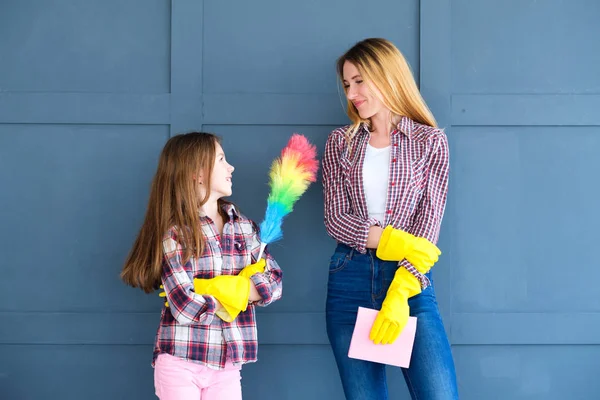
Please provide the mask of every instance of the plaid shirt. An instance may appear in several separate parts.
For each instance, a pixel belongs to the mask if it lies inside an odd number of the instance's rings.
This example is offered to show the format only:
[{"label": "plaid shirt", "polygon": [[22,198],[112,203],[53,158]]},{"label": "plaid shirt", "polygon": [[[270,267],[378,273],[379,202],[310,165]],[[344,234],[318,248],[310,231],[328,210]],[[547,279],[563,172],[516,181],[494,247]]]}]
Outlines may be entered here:
[{"label": "plaid shirt", "polygon": [[[386,207],[386,216],[383,226],[391,225],[419,237],[425,237],[433,243],[437,243],[447,197],[449,165],[449,154],[447,138],[444,132],[440,129],[417,123],[406,117],[402,117],[397,127],[390,135],[391,150]],[[369,228],[374,225],[381,225],[379,221],[368,216],[363,183],[363,167],[366,148],[370,138],[370,133],[367,127],[363,124],[349,142],[345,139],[348,126],[333,130],[327,141],[322,165],[325,202],[325,226],[330,236],[362,253],[366,253],[366,245]],[[419,279],[424,288],[430,283],[427,277],[421,274],[405,259],[399,263]]]},{"label": "plaid shirt", "polygon": [[263,300],[249,304],[247,310],[239,314],[235,320],[230,323],[225,322],[215,315],[215,302],[213,297],[194,294],[193,278],[211,278],[221,275],[237,275],[241,269],[255,261],[260,249],[257,226],[250,220],[238,213],[233,205],[227,204],[223,206],[229,218],[225,223],[221,237],[210,217],[199,216],[205,241],[205,248],[201,257],[197,259],[193,257],[186,263],[182,263],[183,250],[177,239],[176,228],[171,228],[163,239],[163,250],[164,254],[162,280],[167,296],[169,307],[163,307],[160,324],[156,335],[153,364],[160,353],[167,353],[186,360],[202,364],[213,369],[223,369],[227,359],[237,365],[256,361],[258,344],[255,305],[266,306],[280,298],[282,294],[282,272],[275,260],[265,250],[264,255],[267,261],[265,272],[250,277]]}]

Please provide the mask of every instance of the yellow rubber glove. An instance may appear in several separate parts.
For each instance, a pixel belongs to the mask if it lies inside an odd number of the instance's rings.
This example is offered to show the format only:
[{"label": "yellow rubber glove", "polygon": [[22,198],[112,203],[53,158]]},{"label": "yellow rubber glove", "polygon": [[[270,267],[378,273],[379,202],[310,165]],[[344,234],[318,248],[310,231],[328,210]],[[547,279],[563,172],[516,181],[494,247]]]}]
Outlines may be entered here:
[{"label": "yellow rubber glove", "polygon": [[250,279],[244,276],[222,275],[211,279],[194,279],[194,285],[196,294],[205,295],[212,295],[220,302],[223,308],[216,310],[216,314],[223,320],[227,322],[232,322],[237,316],[241,312],[247,309],[250,292]]},{"label": "yellow rubber glove", "polygon": [[[249,278],[253,275],[257,273],[264,273],[266,265],[266,260],[261,258],[258,262],[249,265],[242,269],[238,275],[239,276]],[[200,283],[196,284],[196,281],[203,281],[200,279],[194,279],[195,287],[195,292],[199,294],[204,294],[199,292],[199,290],[206,290],[205,283]],[[159,297],[166,297],[164,290],[159,293]],[[234,306],[230,306],[233,313],[235,313]],[[217,310],[217,315],[221,316],[220,310]],[[165,306],[169,307],[168,302],[164,302]],[[159,289],[164,289],[162,284]],[[232,319],[223,314],[227,319]],[[223,307],[225,310],[227,306],[224,305]],[[220,302],[222,301],[217,298]],[[242,311],[246,310],[244,308]],[[232,315],[228,313],[228,315]]]},{"label": "yellow rubber glove", "polygon": [[[164,290],[159,293],[159,297],[166,297],[166,291],[165,293],[163,285],[160,285],[159,288]],[[166,306],[164,307],[169,307],[169,305],[168,301],[165,301],[164,305]],[[219,309],[215,312],[218,313],[219,310],[223,309],[223,308],[222,304]]]},{"label": "yellow rubber glove", "polygon": [[438,247],[425,238],[415,236],[407,232],[394,228],[389,224],[384,230],[379,242],[376,252],[377,257],[386,261],[400,261],[406,258],[421,274],[426,274],[437,261],[441,252]]},{"label": "yellow rubber glove", "polygon": [[406,325],[410,314],[408,303],[409,298],[421,292],[421,285],[417,278],[401,266],[397,271],[387,292],[386,297],[372,327],[369,338],[376,344],[391,344],[396,340]]},{"label": "yellow rubber glove", "polygon": [[264,259],[260,259],[259,261],[253,264],[247,266],[237,275],[239,276],[243,276],[249,278],[252,276],[257,273],[264,273],[264,272],[266,265],[266,260]]},{"label": "yellow rubber glove", "polygon": [[[194,290],[196,294],[203,295],[210,295],[216,298],[221,304],[221,308],[218,308],[215,312],[221,319],[227,322],[232,322],[237,316],[241,312],[246,310],[250,293],[250,279],[244,276],[221,275],[211,279],[204,279],[194,278]],[[164,290],[159,293],[159,297],[166,297]],[[169,307],[168,301],[164,306]],[[160,289],[164,289],[161,284]]]}]

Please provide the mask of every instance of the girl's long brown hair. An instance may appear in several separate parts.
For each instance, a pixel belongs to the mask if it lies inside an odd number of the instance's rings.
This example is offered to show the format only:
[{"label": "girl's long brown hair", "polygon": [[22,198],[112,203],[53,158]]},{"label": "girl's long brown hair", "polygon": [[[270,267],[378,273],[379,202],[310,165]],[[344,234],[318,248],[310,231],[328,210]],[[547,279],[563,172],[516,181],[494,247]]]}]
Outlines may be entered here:
[{"label": "girl's long brown hair", "polygon": [[[163,257],[162,241],[165,234],[174,226],[177,231],[177,237],[184,250],[184,264],[191,256],[199,257],[204,247],[204,241],[199,220],[200,207],[207,201],[210,194],[210,185],[212,170],[215,162],[216,144],[221,141],[215,134],[200,132],[192,132],[171,137],[165,145],[160,156],[157,170],[152,182],[148,205],[143,224],[121,272],[121,279],[130,286],[137,287],[148,293],[159,288],[161,277]],[[198,175],[202,173],[202,181],[205,192],[204,198],[199,199]]]}]

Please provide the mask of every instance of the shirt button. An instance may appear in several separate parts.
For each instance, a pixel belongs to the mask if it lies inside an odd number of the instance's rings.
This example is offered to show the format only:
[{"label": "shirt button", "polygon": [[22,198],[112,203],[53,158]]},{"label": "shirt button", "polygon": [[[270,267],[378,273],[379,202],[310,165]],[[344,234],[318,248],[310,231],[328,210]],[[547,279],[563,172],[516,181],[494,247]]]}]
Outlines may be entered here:
[{"label": "shirt button", "polygon": [[395,163],[397,160],[396,158],[395,158],[391,161]]},{"label": "shirt button", "polygon": [[396,143],[395,143],[392,145],[396,147],[399,145]]},{"label": "shirt button", "polygon": [[395,182],[391,182],[391,186],[395,186]]},{"label": "shirt button", "polygon": [[386,213],[389,214],[393,213],[392,212],[392,211],[388,209]]}]

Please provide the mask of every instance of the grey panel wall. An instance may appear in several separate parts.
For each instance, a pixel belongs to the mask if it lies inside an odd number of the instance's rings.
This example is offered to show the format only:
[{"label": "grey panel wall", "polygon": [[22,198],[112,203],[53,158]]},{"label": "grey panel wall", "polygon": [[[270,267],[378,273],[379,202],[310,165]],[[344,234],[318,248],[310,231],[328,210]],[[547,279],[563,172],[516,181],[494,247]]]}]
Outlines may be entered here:
[{"label": "grey panel wall", "polygon": [[[198,128],[221,134],[228,157],[235,167],[233,199],[248,216],[260,221],[266,205],[268,168],[293,131],[307,135],[322,151],[329,131],[347,122],[333,62],[348,46],[365,37],[386,37],[398,45],[411,64],[425,98],[449,136],[452,153],[450,195],[440,243],[444,255],[434,270],[438,298],[455,354],[461,393],[463,399],[591,399],[599,397],[600,388],[592,376],[598,365],[599,303],[593,283],[599,269],[594,257],[600,214],[597,210],[600,88],[597,16],[600,6],[593,0],[558,1],[374,1],[369,8],[359,1],[258,2],[195,0],[135,0],[74,3],[69,1],[3,0],[0,21],[0,211],[2,254],[0,288],[0,398],[12,399],[154,399],[150,358],[160,307],[158,298],[123,286],[117,275],[144,215],[150,181],[160,149],[170,135]],[[310,399],[343,399],[341,387],[325,332],[324,311],[327,263],[335,244],[324,231],[320,181],[309,189],[285,224],[285,238],[271,249],[285,270],[284,299],[259,313],[259,363],[243,368],[244,398]],[[389,369],[390,390],[394,398],[408,398],[400,370]]]}]

